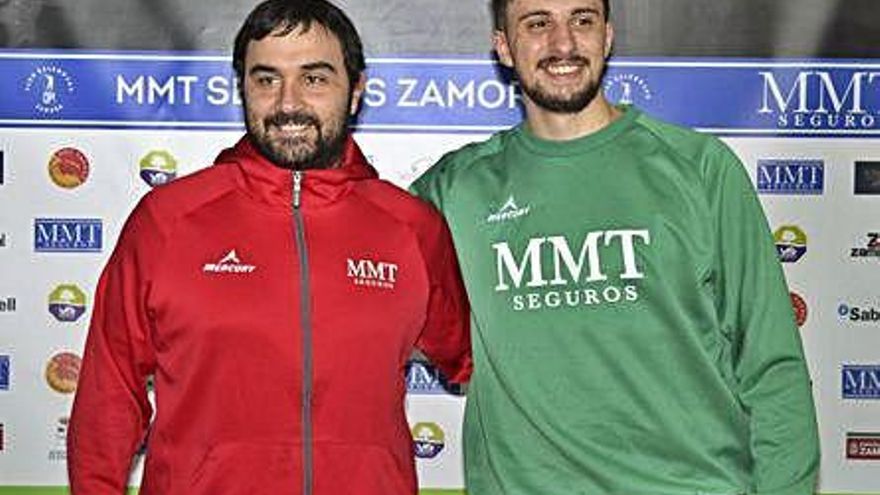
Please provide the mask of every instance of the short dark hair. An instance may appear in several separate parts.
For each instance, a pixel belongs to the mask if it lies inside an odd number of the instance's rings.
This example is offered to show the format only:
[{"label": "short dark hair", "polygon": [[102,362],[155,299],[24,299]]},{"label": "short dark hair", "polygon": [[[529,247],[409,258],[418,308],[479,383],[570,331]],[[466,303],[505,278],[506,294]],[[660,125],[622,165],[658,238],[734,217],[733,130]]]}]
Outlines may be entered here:
[{"label": "short dark hair", "polygon": [[[504,31],[508,6],[513,0],[491,0],[491,9],[493,17],[494,29],[500,31]],[[610,17],[610,0],[603,0],[606,22]]]},{"label": "short dark hair", "polygon": [[362,42],[356,29],[351,21],[342,10],[326,0],[266,0],[255,7],[248,16],[237,34],[234,42],[233,67],[239,81],[243,81],[247,46],[251,41],[260,40],[277,31],[283,36],[300,27],[307,32],[314,22],[321,25],[338,38],[342,49],[345,67],[351,88],[355,87],[366,67],[363,52]]}]

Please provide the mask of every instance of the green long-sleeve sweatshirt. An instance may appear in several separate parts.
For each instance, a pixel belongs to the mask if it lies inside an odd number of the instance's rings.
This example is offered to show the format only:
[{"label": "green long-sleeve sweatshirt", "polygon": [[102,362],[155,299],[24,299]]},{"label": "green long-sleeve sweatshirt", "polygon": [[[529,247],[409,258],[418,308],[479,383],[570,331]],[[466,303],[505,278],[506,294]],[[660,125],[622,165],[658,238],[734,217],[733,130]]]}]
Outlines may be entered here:
[{"label": "green long-sleeve sweatshirt", "polygon": [[473,345],[475,366],[464,417],[466,486],[471,495],[729,495],[747,493],[790,495],[812,495],[818,466],[818,441],[810,382],[785,283],[762,209],[738,158],[718,139],[654,120],[629,107],[619,119],[596,134],[566,142],[543,141],[523,125],[447,155],[412,186],[412,191],[434,203],[444,213],[451,228],[473,310]]}]

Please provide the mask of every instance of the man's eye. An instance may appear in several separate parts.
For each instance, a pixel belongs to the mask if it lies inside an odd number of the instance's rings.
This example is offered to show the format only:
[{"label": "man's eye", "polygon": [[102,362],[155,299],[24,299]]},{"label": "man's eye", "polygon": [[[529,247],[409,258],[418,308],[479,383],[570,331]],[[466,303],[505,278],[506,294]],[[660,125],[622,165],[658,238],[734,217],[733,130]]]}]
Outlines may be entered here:
[{"label": "man's eye", "polygon": [[545,19],[539,19],[535,20],[529,21],[526,24],[527,29],[532,30],[538,30],[543,29],[549,26],[549,21]]},{"label": "man's eye", "polygon": [[256,76],[256,81],[257,85],[265,87],[271,86],[279,80],[276,76],[269,75]]},{"label": "man's eye", "polygon": [[304,76],[304,81],[307,83],[305,84],[313,86],[326,84],[328,80],[326,76],[321,75],[317,74],[308,74]]},{"label": "man's eye", "polygon": [[585,15],[581,15],[575,16],[572,20],[572,24],[576,26],[590,26],[596,23],[593,16],[588,14],[583,14]]}]

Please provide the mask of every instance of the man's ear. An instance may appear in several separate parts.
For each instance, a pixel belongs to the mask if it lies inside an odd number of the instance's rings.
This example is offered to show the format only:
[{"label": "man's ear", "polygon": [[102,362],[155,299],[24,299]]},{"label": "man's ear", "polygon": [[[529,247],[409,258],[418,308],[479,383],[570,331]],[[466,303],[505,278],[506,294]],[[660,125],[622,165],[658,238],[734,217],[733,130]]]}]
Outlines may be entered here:
[{"label": "man's ear", "polygon": [[358,80],[355,84],[352,90],[351,105],[349,111],[350,115],[353,116],[357,113],[363,93],[364,93],[367,80],[366,74],[362,71]]},{"label": "man's ear", "polygon": [[513,67],[513,61],[507,36],[503,30],[494,30],[492,37],[492,42],[496,53],[500,62],[505,66],[511,68]]},{"label": "man's ear", "polygon": [[605,48],[604,53],[606,60],[610,56],[613,48],[614,34],[613,24],[610,22],[606,22],[605,44]]}]

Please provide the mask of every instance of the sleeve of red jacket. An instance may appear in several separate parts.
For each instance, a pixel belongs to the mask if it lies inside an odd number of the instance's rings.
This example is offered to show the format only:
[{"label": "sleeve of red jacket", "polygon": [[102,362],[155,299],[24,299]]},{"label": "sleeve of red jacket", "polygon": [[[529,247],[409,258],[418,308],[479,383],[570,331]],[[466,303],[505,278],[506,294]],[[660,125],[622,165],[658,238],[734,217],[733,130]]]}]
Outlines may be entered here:
[{"label": "sleeve of red jacket", "polygon": [[428,228],[422,230],[421,246],[430,282],[430,292],[425,325],[418,341],[417,346],[443,374],[450,382],[463,383],[469,380],[472,369],[472,363],[470,339],[470,309],[452,242],[451,236],[445,223],[439,214],[434,213]]},{"label": "sleeve of red jacket", "polygon": [[116,247],[99,281],[79,379],[68,431],[68,470],[71,493],[75,495],[119,495],[125,493],[132,459],[146,432],[153,411],[147,397],[146,380],[155,370],[155,358],[151,336],[146,300],[150,285],[150,273],[159,252],[158,229],[143,201],[127,221]]}]

